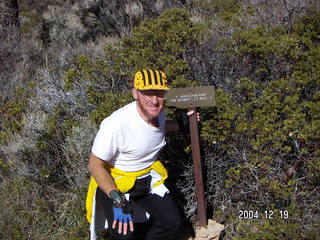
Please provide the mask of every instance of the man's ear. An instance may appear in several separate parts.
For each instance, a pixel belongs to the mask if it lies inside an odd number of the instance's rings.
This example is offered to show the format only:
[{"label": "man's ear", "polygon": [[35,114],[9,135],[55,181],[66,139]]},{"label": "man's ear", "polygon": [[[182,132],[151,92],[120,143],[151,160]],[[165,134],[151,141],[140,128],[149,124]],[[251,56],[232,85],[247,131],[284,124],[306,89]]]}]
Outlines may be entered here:
[{"label": "man's ear", "polygon": [[137,89],[133,88],[132,88],[132,94],[134,99],[137,100],[138,98],[138,94]]}]

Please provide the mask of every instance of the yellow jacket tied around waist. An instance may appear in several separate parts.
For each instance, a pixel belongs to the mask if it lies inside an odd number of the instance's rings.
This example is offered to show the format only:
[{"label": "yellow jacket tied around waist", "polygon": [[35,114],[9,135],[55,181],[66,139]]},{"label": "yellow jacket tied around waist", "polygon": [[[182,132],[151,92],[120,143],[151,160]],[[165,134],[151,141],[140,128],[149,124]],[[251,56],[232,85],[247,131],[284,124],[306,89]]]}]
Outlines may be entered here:
[{"label": "yellow jacket tied around waist", "polygon": [[[155,187],[163,183],[168,176],[167,171],[163,165],[160,161],[156,161],[149,167],[140,171],[130,172],[125,172],[118,169],[110,165],[109,169],[110,173],[113,178],[116,185],[119,190],[124,193],[128,192],[134,185],[137,178],[144,175],[148,173],[152,170],[156,171],[157,173],[161,175],[161,180],[157,182],[151,187]],[[86,216],[89,223],[91,223],[92,218],[92,214],[93,202],[96,190],[98,185],[93,177],[91,176],[88,191],[86,201],[86,208],[87,214]]]}]

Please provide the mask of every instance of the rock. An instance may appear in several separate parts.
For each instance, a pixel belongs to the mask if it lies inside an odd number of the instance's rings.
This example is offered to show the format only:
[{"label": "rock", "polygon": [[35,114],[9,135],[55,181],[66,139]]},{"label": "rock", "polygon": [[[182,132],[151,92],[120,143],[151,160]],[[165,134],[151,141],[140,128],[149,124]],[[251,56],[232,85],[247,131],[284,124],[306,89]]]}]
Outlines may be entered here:
[{"label": "rock", "polygon": [[196,236],[195,240],[218,240],[222,231],[225,229],[225,226],[209,218],[207,227],[202,227],[196,231]]}]

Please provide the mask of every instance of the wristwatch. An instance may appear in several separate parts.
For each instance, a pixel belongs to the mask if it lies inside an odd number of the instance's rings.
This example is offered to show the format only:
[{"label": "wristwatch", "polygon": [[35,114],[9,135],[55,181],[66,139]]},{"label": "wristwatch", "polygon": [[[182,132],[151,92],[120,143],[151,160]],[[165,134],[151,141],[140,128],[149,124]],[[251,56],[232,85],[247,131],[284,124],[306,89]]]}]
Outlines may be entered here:
[{"label": "wristwatch", "polygon": [[115,207],[123,207],[125,204],[125,196],[121,192],[116,190],[112,190],[109,194],[109,196],[112,200]]}]

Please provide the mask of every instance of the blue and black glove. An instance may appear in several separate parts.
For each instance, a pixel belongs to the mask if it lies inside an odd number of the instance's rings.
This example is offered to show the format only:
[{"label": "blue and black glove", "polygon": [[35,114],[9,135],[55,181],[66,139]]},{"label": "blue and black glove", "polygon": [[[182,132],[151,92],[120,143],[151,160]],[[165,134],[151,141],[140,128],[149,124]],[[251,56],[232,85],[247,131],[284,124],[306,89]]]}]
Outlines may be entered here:
[{"label": "blue and black glove", "polygon": [[122,222],[123,223],[127,223],[131,221],[133,221],[132,218],[132,214],[130,213],[125,213],[124,209],[122,208],[124,207],[113,207],[114,221]]}]

